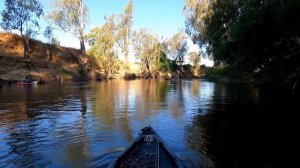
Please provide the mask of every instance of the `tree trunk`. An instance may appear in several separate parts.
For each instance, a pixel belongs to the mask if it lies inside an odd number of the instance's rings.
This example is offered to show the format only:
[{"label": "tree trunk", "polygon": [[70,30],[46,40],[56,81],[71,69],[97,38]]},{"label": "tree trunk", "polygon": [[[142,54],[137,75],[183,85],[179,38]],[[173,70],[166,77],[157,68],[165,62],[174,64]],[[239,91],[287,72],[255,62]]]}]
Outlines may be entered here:
[{"label": "tree trunk", "polygon": [[129,72],[130,68],[129,66],[128,57],[129,53],[128,50],[125,50],[125,54],[124,52],[125,56],[124,54],[125,58],[125,71],[126,73]]},{"label": "tree trunk", "polygon": [[24,52],[23,59],[26,60],[30,57],[28,56],[29,52],[29,44],[26,36],[25,36],[21,33],[22,40],[23,42],[23,46]]},{"label": "tree trunk", "polygon": [[26,60],[27,58],[27,53],[26,46],[26,42],[24,37],[22,34],[23,48],[23,59]]},{"label": "tree trunk", "polygon": [[49,54],[49,62],[53,61],[52,60],[52,56],[51,45],[49,44],[47,44],[47,46]]},{"label": "tree trunk", "polygon": [[148,76],[144,79],[147,79],[151,77],[150,67],[148,61],[146,59],[146,67],[148,71]]},{"label": "tree trunk", "polygon": [[84,7],[83,0],[80,0],[80,20],[79,18],[80,22],[80,27],[79,31],[80,39],[80,45],[81,53],[82,55],[86,54],[86,51],[84,41],[84,19],[83,21],[84,13]]},{"label": "tree trunk", "polygon": [[80,44],[81,54],[86,54],[85,43],[84,42],[84,38],[83,31],[80,31]]},{"label": "tree trunk", "polygon": [[180,72],[179,76],[182,77],[183,75],[183,66],[181,61],[180,64],[180,66],[179,67],[180,69],[179,74]]},{"label": "tree trunk", "polygon": [[108,68],[107,73],[107,77],[109,80],[112,76],[111,70],[112,69]]},{"label": "tree trunk", "polygon": [[125,51],[125,62],[128,63],[128,58],[129,52],[127,48]]}]

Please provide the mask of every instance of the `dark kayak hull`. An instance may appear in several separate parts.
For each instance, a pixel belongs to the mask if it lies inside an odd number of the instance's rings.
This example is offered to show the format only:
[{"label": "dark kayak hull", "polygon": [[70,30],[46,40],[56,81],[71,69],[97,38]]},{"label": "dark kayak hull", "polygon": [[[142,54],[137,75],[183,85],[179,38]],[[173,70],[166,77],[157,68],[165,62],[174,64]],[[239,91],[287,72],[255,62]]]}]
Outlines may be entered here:
[{"label": "dark kayak hull", "polygon": [[164,143],[161,138],[154,130],[151,126],[142,129],[139,135],[133,144],[118,157],[110,166],[112,168],[127,168],[136,167],[155,168],[159,167],[164,168],[164,167],[169,168],[182,168],[183,166],[178,158],[169,149]]}]

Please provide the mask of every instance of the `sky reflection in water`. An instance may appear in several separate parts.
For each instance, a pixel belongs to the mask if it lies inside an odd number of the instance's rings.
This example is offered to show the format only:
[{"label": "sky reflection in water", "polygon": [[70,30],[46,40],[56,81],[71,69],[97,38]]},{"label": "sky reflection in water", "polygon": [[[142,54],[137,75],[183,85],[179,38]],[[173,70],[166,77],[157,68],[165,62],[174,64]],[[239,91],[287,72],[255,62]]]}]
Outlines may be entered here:
[{"label": "sky reflection in water", "polygon": [[[252,137],[240,131],[248,129],[248,113],[256,114],[260,108],[259,91],[250,86],[242,84],[219,84],[202,80],[137,80],[131,81],[114,80],[98,83],[76,83],[69,85],[43,85],[35,87],[4,87],[0,92],[0,167],[105,167],[133,142],[141,128],[151,124],[158,132],[166,143],[181,159],[189,167],[210,167],[241,166],[245,164],[244,158],[238,158],[237,153],[246,154],[240,151],[245,147],[243,143],[246,137]],[[273,165],[261,158],[261,165]],[[267,154],[271,152],[268,147],[261,150]],[[262,136],[262,144],[264,140],[268,140],[268,136]],[[268,130],[268,127],[261,124],[262,129]]]}]

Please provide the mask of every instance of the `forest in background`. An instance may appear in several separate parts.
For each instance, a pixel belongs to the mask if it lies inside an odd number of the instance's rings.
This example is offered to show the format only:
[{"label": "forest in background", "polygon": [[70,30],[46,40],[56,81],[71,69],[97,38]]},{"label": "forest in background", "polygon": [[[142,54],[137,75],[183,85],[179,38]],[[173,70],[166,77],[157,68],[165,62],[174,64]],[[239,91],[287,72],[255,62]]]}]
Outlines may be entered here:
[{"label": "forest in background", "polygon": [[[49,25],[43,33],[48,40],[47,48],[49,57],[48,62],[53,61],[51,45],[59,46],[59,39],[54,38],[53,29],[59,29],[73,34],[80,41],[80,51],[75,57],[81,68],[75,69],[94,78],[100,79],[124,77],[129,78],[141,77],[146,78],[162,78],[169,79],[173,77],[198,77],[205,72],[207,77],[218,78],[226,77],[239,80],[251,81],[257,84],[272,84],[284,86],[294,90],[300,87],[298,83],[300,72],[300,60],[299,56],[300,50],[299,26],[300,0],[252,0],[248,1],[232,0],[186,0],[183,8],[183,12],[186,19],[186,28],[168,39],[163,39],[146,28],[139,30],[133,30],[134,16],[133,12],[134,6],[133,1],[129,1],[122,14],[105,16],[105,22],[101,25],[97,26],[88,32],[84,32],[89,19],[88,9],[83,0],[55,0],[55,7],[47,13],[43,13],[43,8],[38,0],[26,0],[22,1],[16,0],[5,0],[6,9],[1,12],[2,19],[1,26],[7,33],[13,30],[19,31],[21,37],[23,49],[23,62],[31,64],[34,52],[29,42],[37,33],[38,21],[41,16],[48,21]],[[201,57],[211,58],[215,63],[212,69],[200,68]],[[200,48],[200,52],[188,52],[187,38],[191,38]],[[135,58],[137,62],[128,62],[130,56]],[[187,59],[191,64],[183,65]],[[119,56],[124,56],[126,60],[121,60]],[[82,57],[91,61],[81,61]],[[90,46],[86,51],[85,43]],[[8,72],[1,70],[1,75]],[[8,50],[2,46],[2,50]]]},{"label": "forest in background", "polygon": [[[20,62],[23,64],[17,67],[23,71],[15,71],[13,76],[10,71],[13,67],[1,69],[1,76],[7,80],[16,80],[16,72],[20,78],[32,74],[32,71],[36,71],[35,74],[39,74],[40,68],[39,64],[57,64],[53,61],[54,55],[68,55],[68,51],[64,54],[59,54],[55,53],[54,48],[59,47],[59,39],[55,38],[52,30],[57,29],[72,33],[80,41],[80,51],[73,55],[79,66],[71,70],[59,66],[62,72],[69,72],[73,71],[76,77],[81,75],[96,79],[127,78],[160,78],[169,79],[173,77],[200,77],[200,53],[196,52],[188,53],[187,34],[182,30],[169,39],[162,40],[159,36],[153,33],[149,29],[133,30],[133,11],[134,5],[132,1],[129,1],[123,12],[119,15],[104,16],[105,20],[104,24],[96,27],[88,32],[84,32],[85,28],[88,23],[89,17],[88,7],[85,4],[84,0],[55,0],[53,9],[46,13],[43,12],[43,7],[38,0],[13,1],[6,0],[5,5],[6,9],[1,12],[2,19],[1,26],[6,32],[1,33],[3,37],[10,33],[13,30],[18,32],[20,38],[14,38],[21,41],[18,47],[23,47],[23,53],[17,52],[15,56],[23,57],[23,60],[15,60],[9,64],[14,65]],[[33,51],[38,47],[29,41],[34,41],[35,36],[39,33],[39,21],[41,18],[46,19],[49,24],[42,33],[47,40],[47,44],[40,43],[39,47],[45,45],[48,52],[44,53],[43,59],[39,59],[39,50]],[[3,51],[1,57],[3,63],[4,58],[13,56],[9,50],[17,46],[8,47],[10,43],[6,39],[1,42],[5,44],[1,48]],[[55,73],[50,75],[54,78],[61,78],[60,70]],[[135,58],[137,62],[128,62],[130,56]],[[193,65],[184,65],[184,61],[188,59]],[[84,43],[88,43],[89,48],[87,51]],[[125,60],[120,60],[120,55],[124,56]],[[48,68],[42,67],[43,71],[47,71]],[[31,68],[27,64],[31,64],[35,68]],[[65,59],[58,56],[56,59]],[[36,63],[43,61],[47,63]],[[49,57],[45,60],[44,57]],[[86,59],[83,62],[82,58]],[[128,55],[133,53],[135,55]]]},{"label": "forest in background", "polygon": [[206,54],[214,60],[216,68],[213,72],[215,74],[225,74],[245,79],[252,79],[255,84],[263,84],[280,85],[294,90],[299,89],[300,65],[300,39],[299,35],[300,31],[300,0],[252,0],[248,1],[236,0],[186,0],[185,8],[186,22],[186,32],[193,37],[194,42],[206,49]]}]

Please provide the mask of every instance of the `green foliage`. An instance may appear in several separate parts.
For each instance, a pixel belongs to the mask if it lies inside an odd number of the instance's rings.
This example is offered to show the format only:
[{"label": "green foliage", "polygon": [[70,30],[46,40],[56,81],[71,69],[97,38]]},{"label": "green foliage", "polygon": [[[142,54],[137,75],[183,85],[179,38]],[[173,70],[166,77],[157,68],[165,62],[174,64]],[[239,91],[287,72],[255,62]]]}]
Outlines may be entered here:
[{"label": "green foliage", "polygon": [[86,37],[88,43],[91,47],[88,53],[96,58],[97,58],[100,68],[103,70],[108,77],[111,77],[111,75],[114,75],[115,69],[118,68],[117,61],[117,57],[115,49],[116,41],[115,37],[117,32],[115,17],[115,16],[113,15],[109,17],[105,17],[105,22],[103,26],[94,28],[90,32]]},{"label": "green foliage", "polygon": [[157,61],[157,66],[160,71],[165,72],[172,73],[170,72],[175,72],[180,69],[179,68],[179,67],[177,63],[176,62],[176,61],[169,59],[164,52],[162,52],[158,62]]},{"label": "green foliage", "polygon": [[195,68],[196,67],[199,66],[201,59],[201,58],[198,52],[192,51],[194,52],[191,52],[187,55],[189,55],[189,60],[192,64]]},{"label": "green foliage", "polygon": [[136,53],[136,57],[143,63],[147,70],[149,74],[148,77],[150,77],[152,72],[157,69],[156,65],[159,60],[161,55],[162,55],[163,50],[162,46],[159,41],[158,37],[150,32],[149,30],[143,29],[138,32],[135,32],[134,34],[134,38],[135,40],[133,42],[134,49]]},{"label": "green foliage", "polygon": [[162,52],[158,62],[157,61],[157,66],[160,71],[165,72],[170,72],[172,71],[171,60],[167,58],[166,54],[163,52]]},{"label": "green foliage", "polygon": [[179,32],[171,37],[165,44],[165,49],[169,56],[170,55],[174,60],[175,61],[179,63],[180,76],[184,75],[183,74],[183,65],[184,59],[188,50],[188,48],[186,38],[186,34],[182,32]]},{"label": "green foliage", "polygon": [[[264,0],[260,1],[256,0],[245,1],[235,0],[215,0],[210,2],[206,15],[203,19],[194,14],[198,12],[190,13],[188,20],[189,29],[191,26],[193,31],[190,31],[193,35],[198,37],[196,39],[199,44],[206,45],[208,53],[212,55],[216,63],[221,62],[231,65],[239,69],[240,73],[251,74],[256,74],[257,77],[269,76],[271,80],[284,82],[287,84],[293,84],[300,76],[300,33],[300,0]],[[201,20],[202,26],[202,30],[193,23],[190,18]],[[199,5],[195,5],[196,7],[192,8],[194,11],[199,10]],[[199,35],[200,31],[203,34]]]},{"label": "green foliage", "polygon": [[60,46],[60,42],[57,38],[53,37],[52,36],[51,41],[50,43],[57,46]]},{"label": "green foliage", "polygon": [[37,18],[38,18],[43,14],[43,10],[41,4],[36,0],[5,0],[5,5],[6,9],[1,12],[2,18],[2,20],[1,27],[6,30],[10,30],[14,29],[19,30],[21,34],[25,31],[26,32],[29,27],[39,26],[38,25],[38,23]]},{"label": "green foliage", "polygon": [[43,34],[44,36],[48,41],[49,44],[51,41],[51,39],[53,35],[53,31],[51,27],[49,26],[48,25],[45,29],[44,33]]},{"label": "green foliage", "polygon": [[206,34],[207,25],[206,27],[206,21],[209,17],[211,14],[211,8],[210,4],[214,2],[216,0],[185,0],[184,13],[184,14],[186,18],[186,32],[191,36],[193,41],[201,46],[206,43],[202,42],[206,40],[205,34]]},{"label": "green foliage", "polygon": [[29,48],[29,44],[27,36],[32,37],[38,33],[32,29],[34,28],[32,27],[39,27],[38,20],[43,13],[43,9],[41,4],[40,4],[38,0],[6,0],[5,5],[6,9],[1,12],[2,18],[1,27],[5,30],[18,30],[20,33],[23,39],[24,55],[24,59],[26,60],[28,56],[30,50]]},{"label": "green foliage", "polygon": [[226,77],[231,79],[244,80],[248,78],[248,76],[247,75],[240,72],[239,69],[239,68],[232,66],[219,66],[217,67],[213,67],[208,69],[206,73],[206,76],[211,79],[217,79]]},{"label": "green foliage", "polygon": [[199,76],[200,72],[200,64],[199,66],[201,59],[200,54],[198,52],[192,51],[194,52],[190,52],[188,55],[189,57],[189,61],[192,63],[193,67],[190,71],[195,76]]},{"label": "green foliage", "polygon": [[[52,43],[51,42],[53,34],[53,31],[51,27],[49,26],[47,26],[43,34],[44,36],[48,41],[48,43]],[[48,44],[47,46],[49,54],[49,61],[52,61],[52,47]]]},{"label": "green foliage", "polygon": [[171,71],[174,72],[175,72],[180,69],[177,63],[175,62],[177,61],[171,60],[170,59],[170,63]]},{"label": "green foliage", "polygon": [[188,49],[187,47],[187,43],[185,34],[183,32],[179,32],[171,37],[166,43],[166,51],[174,60],[179,62],[183,62]]},{"label": "green foliage", "polygon": [[193,70],[193,66],[189,64],[185,64],[184,66],[183,64],[183,68],[186,72],[187,71],[191,72]]},{"label": "green foliage", "polygon": [[133,4],[132,0],[130,0],[128,4],[126,5],[124,13],[122,13],[119,17],[120,21],[119,21],[117,26],[118,28],[118,32],[116,36],[117,41],[116,41],[120,48],[123,53],[124,53],[126,62],[128,61],[129,47],[132,41],[132,34],[133,16]]},{"label": "green foliage", "polygon": [[84,36],[84,30],[87,23],[88,23],[89,17],[88,9],[84,2],[84,0],[55,0],[53,10],[49,12],[48,16],[47,14],[47,19],[53,24],[57,26],[61,29],[67,32],[71,33],[80,40],[80,45],[81,51],[84,55],[85,51]]}]

